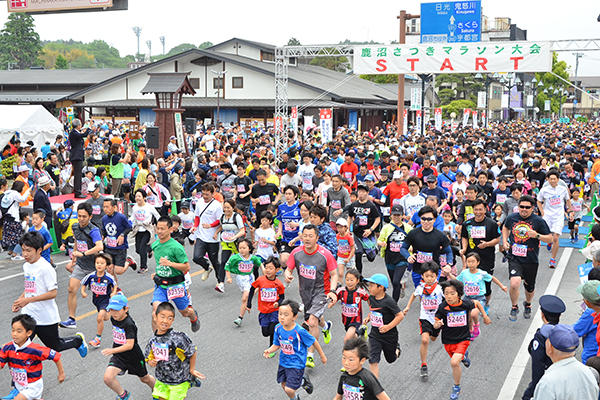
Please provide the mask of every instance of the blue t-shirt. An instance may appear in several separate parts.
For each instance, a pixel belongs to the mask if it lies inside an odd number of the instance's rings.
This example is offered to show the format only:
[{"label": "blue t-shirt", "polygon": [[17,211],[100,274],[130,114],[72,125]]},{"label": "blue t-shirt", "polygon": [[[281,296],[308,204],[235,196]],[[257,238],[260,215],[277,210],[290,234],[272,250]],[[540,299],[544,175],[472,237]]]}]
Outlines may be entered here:
[{"label": "blue t-shirt", "polygon": [[127,235],[124,236],[123,245],[117,245],[117,238],[127,229],[131,229],[132,225],[131,221],[121,213],[116,212],[111,216],[106,215],[102,217],[102,228],[107,240],[106,243],[107,247],[111,249],[128,249]]},{"label": "blue t-shirt", "polygon": [[598,343],[596,339],[597,324],[594,324],[592,315],[595,311],[588,307],[573,326],[578,335],[583,338],[583,350],[581,356],[582,363],[585,364],[590,357],[596,356],[598,349]]},{"label": "blue t-shirt", "polygon": [[[53,239],[49,231],[44,227],[42,227],[38,232],[33,226],[29,229],[29,233],[30,232],[36,231],[41,234],[44,239],[46,245],[49,243],[53,243]],[[50,255],[51,255],[50,248],[49,248],[42,251],[41,256],[45,259],[51,264],[51,260]]]},{"label": "blue t-shirt", "polygon": [[292,222],[295,223],[299,223],[302,218],[300,214],[299,204],[297,202],[290,206],[286,203],[284,203],[279,205],[277,211],[277,218],[282,224],[282,234],[284,242],[289,243],[293,239],[297,237],[299,233],[299,227],[292,229],[288,224]]},{"label": "blue t-shirt", "polygon": [[[444,219],[439,214],[434,222],[434,223],[433,227],[441,231],[444,231],[444,227],[445,223]],[[412,217],[411,218],[411,223],[412,221],[414,227],[417,227],[421,225],[421,220],[417,213],[414,213]]]},{"label": "blue t-shirt", "polygon": [[450,171],[447,175],[447,176],[440,172],[437,177],[438,187],[442,189],[446,194],[454,181],[454,179]]},{"label": "blue t-shirt", "polygon": [[48,154],[51,150],[51,146],[49,145],[45,145],[40,148],[40,149],[43,158],[46,159]]},{"label": "blue t-shirt", "polygon": [[131,165],[127,163],[123,163],[124,178],[132,180],[131,179],[131,175],[132,169]]},{"label": "blue t-shirt", "polygon": [[464,286],[464,292],[466,296],[471,297],[481,296],[485,296],[486,294],[485,282],[491,282],[493,277],[488,273],[480,269],[474,274],[471,273],[468,268],[464,268],[457,278],[459,281],[463,282]]},{"label": "blue t-shirt", "polygon": [[308,348],[313,345],[315,338],[306,330],[297,324],[296,324],[292,330],[287,331],[279,323],[275,328],[273,344],[281,348],[279,363],[281,367],[304,370],[306,365],[307,353]]}]

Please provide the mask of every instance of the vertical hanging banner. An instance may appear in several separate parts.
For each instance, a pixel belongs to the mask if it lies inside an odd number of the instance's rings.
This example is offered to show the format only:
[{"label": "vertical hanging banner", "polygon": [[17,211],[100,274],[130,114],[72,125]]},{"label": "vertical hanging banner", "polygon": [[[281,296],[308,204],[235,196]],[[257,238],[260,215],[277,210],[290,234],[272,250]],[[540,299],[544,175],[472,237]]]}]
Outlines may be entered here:
[{"label": "vertical hanging banner", "polygon": [[298,130],[298,107],[292,107],[291,109],[291,113],[290,118],[292,131],[294,132],[294,140],[297,144],[298,138],[297,140]]},{"label": "vertical hanging banner", "polygon": [[533,107],[534,97],[533,95],[527,95],[526,102],[527,107]]},{"label": "vertical hanging banner", "polygon": [[549,100],[545,100],[544,105],[544,111],[550,111],[551,107],[551,101]]},{"label": "vertical hanging banner", "polygon": [[323,146],[332,140],[332,109],[320,109],[319,114],[321,133],[321,139]]},{"label": "vertical hanging banner", "polygon": [[435,108],[434,112],[435,120],[435,128],[437,131],[441,131],[442,127],[442,109],[440,108]]},{"label": "vertical hanging banner", "polygon": [[487,117],[486,112],[484,109],[481,113],[481,117],[482,125],[483,127],[487,127],[486,119]]},{"label": "vertical hanging banner", "polygon": [[501,108],[508,108],[509,106],[509,94],[504,94],[504,92],[501,96]]},{"label": "vertical hanging banner", "polygon": [[410,107],[411,111],[421,110],[421,92],[422,92],[421,88],[411,88],[411,103]]},{"label": "vertical hanging banner", "polygon": [[307,142],[308,142],[309,138],[308,132],[312,126],[313,124],[313,116],[306,116],[305,114],[304,119],[304,141]]},{"label": "vertical hanging banner", "polygon": [[464,109],[463,120],[462,125],[465,126],[467,125],[468,121],[471,111],[471,109]]},{"label": "vertical hanging banner", "polygon": [[182,150],[185,154],[186,150],[186,145],[183,134],[183,126],[181,113],[175,113],[174,116],[174,122],[177,140],[177,144],[178,148]]},{"label": "vertical hanging banner", "polygon": [[478,92],[478,97],[477,108],[485,108],[486,106],[486,93],[485,91],[482,91]]},{"label": "vertical hanging banner", "polygon": [[403,119],[404,120],[403,127],[403,132],[401,133],[405,134],[407,133],[408,125],[407,110],[408,109],[404,108]]},{"label": "vertical hanging banner", "polygon": [[473,110],[473,127],[474,129],[478,129],[478,122],[477,118],[478,116],[478,112],[477,110]]},{"label": "vertical hanging banner", "polygon": [[416,113],[416,126],[417,124],[416,131],[419,134],[423,133],[422,132],[422,112],[421,110],[417,110]]}]

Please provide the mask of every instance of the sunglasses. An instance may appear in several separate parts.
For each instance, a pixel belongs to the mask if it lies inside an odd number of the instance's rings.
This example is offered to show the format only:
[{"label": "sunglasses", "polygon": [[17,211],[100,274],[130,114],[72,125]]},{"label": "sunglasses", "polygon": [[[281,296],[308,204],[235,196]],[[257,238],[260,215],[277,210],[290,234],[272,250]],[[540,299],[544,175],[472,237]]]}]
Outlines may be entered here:
[{"label": "sunglasses", "polygon": [[421,221],[424,221],[429,222],[434,220],[434,218],[430,217],[423,217],[422,216]]},{"label": "sunglasses", "polygon": [[527,210],[532,208],[534,206],[527,206],[519,205],[520,210],[521,209],[525,209]]}]

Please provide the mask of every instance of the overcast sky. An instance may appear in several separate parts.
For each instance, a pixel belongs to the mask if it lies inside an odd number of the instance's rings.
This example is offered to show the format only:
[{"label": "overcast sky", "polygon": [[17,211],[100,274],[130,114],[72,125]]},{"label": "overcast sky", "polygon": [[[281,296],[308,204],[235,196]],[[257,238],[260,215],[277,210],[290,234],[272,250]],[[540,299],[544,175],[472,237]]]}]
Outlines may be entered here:
[{"label": "overcast sky", "polygon": [[[358,41],[374,40],[387,43],[398,39],[399,23],[396,17],[403,6],[408,13],[420,14],[420,2],[413,0],[394,1],[380,0],[375,2],[306,0],[302,1],[261,0],[255,1],[240,0],[214,1],[182,0],[129,0],[129,10],[103,12],[43,15],[35,16],[37,30],[42,40],[71,39],[86,42],[102,39],[118,49],[122,56],[136,53],[137,43],[132,26],[142,27],[140,42],[141,52],[147,53],[146,40],[152,40],[152,54],[162,53],[159,37],[166,36],[166,51],[178,44],[188,42],[197,45],[205,41],[217,43],[236,37],[278,45],[286,44],[291,37],[295,37],[303,44],[322,44],[337,43],[346,39]],[[592,0],[559,1],[523,0],[482,0],[483,15],[490,17],[509,17],[519,28],[528,30],[528,40],[580,39],[600,38],[600,23],[596,20],[600,12],[600,2]],[[598,76],[600,71],[600,51],[595,51],[580,59],[579,76]],[[570,52],[558,53],[574,70],[575,59]],[[3,1],[0,5],[0,24],[4,24],[8,15]]]}]

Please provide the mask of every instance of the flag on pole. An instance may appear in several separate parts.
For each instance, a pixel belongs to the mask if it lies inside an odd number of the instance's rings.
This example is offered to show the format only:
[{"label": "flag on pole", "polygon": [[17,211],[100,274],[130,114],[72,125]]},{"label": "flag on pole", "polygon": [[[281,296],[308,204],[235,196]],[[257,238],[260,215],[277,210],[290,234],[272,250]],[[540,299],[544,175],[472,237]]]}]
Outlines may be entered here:
[{"label": "flag on pole", "polygon": [[481,113],[481,119],[483,128],[484,127],[486,127],[486,112],[484,109]]},{"label": "flag on pole", "polygon": [[313,116],[306,116],[305,114],[304,119],[304,141],[307,142],[309,141],[309,137],[308,132],[312,126],[313,124]]},{"label": "flag on pole", "polygon": [[464,109],[463,120],[463,126],[466,126],[468,122],[469,117],[471,112],[471,109]]},{"label": "flag on pole", "polygon": [[441,131],[442,127],[442,109],[440,108],[435,108],[434,112],[435,120],[435,128],[437,131]]},{"label": "flag on pole", "polygon": [[477,110],[473,110],[472,115],[473,113],[473,128],[478,129],[478,119],[477,121],[478,112]]},{"label": "flag on pole", "polygon": [[294,138],[295,142],[297,142],[298,122],[298,108],[297,106],[291,108],[291,126],[292,130],[294,133]]},{"label": "flag on pole", "polygon": [[417,110],[416,113],[416,123],[417,127],[416,131],[419,135],[420,134],[422,133],[422,112],[421,110]]},{"label": "flag on pole", "polygon": [[323,145],[325,145],[332,140],[332,109],[319,109],[319,116],[321,132],[321,140]]},{"label": "flag on pole", "polygon": [[404,108],[403,113],[403,122],[404,120],[403,127],[403,134],[406,134],[407,132],[407,124],[408,126],[407,117],[407,110],[408,109]]}]

